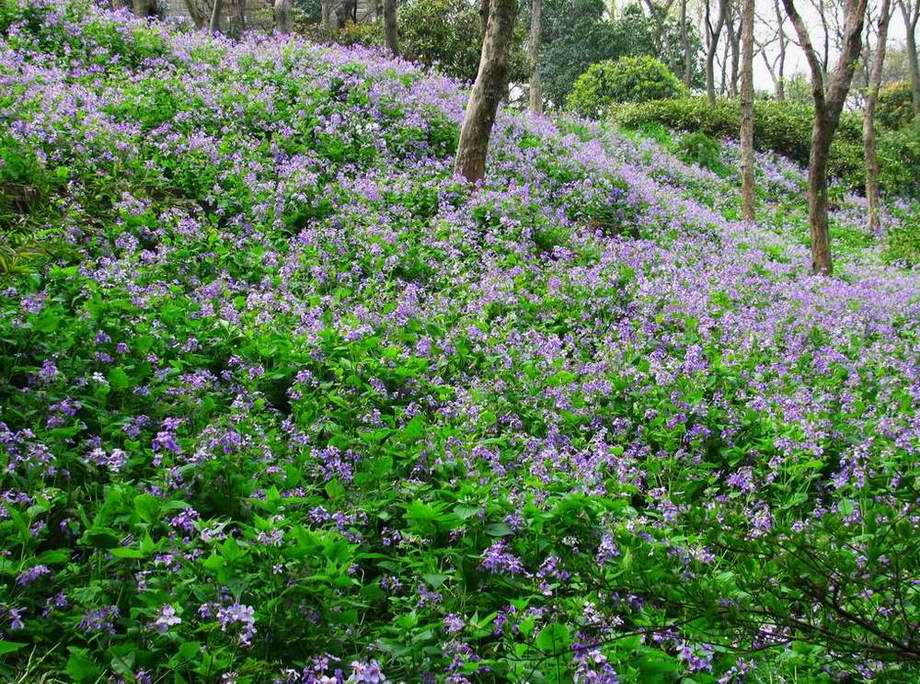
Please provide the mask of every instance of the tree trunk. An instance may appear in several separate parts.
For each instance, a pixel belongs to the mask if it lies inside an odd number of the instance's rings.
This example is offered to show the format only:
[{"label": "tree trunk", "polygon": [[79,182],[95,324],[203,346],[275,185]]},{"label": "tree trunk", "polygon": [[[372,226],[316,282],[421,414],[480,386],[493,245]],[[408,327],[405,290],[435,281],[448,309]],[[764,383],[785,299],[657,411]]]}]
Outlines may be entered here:
[{"label": "tree trunk", "polygon": [[774,7],[779,34],[779,42],[778,69],[777,67],[778,76],[776,88],[776,99],[779,101],[785,101],[784,81],[784,75],[786,56],[787,39],[783,27],[783,20],[779,0],[774,0]]},{"label": "tree trunk", "polygon": [[455,173],[461,175],[470,183],[475,183],[484,177],[485,163],[491,131],[495,120],[500,99],[505,92],[509,58],[517,9],[517,0],[491,0],[486,30],[483,40],[478,74],[469,98],[461,130],[455,165]]},{"label": "tree trunk", "polygon": [[201,29],[208,25],[209,15],[206,15],[205,10],[197,0],[185,0],[185,5],[189,15],[194,23],[196,29]]},{"label": "tree trunk", "polygon": [[220,32],[220,22],[222,11],[223,0],[214,0],[209,25],[209,31],[212,33],[216,33]]},{"label": "tree trunk", "polygon": [[730,50],[730,65],[728,94],[733,98],[738,96],[739,69],[740,57],[740,32],[736,30],[734,16],[726,23],[729,41],[727,46]]},{"label": "tree trunk", "polygon": [[712,27],[709,18],[709,0],[707,0],[706,9],[707,35],[709,39],[707,48],[706,65],[706,84],[707,96],[710,104],[715,104],[716,98],[715,88],[714,63],[717,51],[719,39],[725,22],[726,6],[728,0],[719,0],[719,14],[715,28]]},{"label": "tree trunk", "polygon": [[692,66],[691,61],[689,33],[687,18],[687,0],[681,0],[680,22],[681,36],[683,52],[683,84],[689,88],[692,76],[691,71]]},{"label": "tree trunk", "polygon": [[805,54],[811,73],[812,89],[815,111],[809,160],[808,189],[809,219],[811,236],[812,273],[829,275],[833,272],[829,245],[827,203],[827,162],[830,145],[844,105],[861,51],[862,32],[867,0],[844,0],[845,29],[841,52],[833,71],[828,74],[826,88],[823,68],[804,23],[794,5],[794,0],[782,0],[785,9],[795,29],[799,44]]},{"label": "tree trunk", "polygon": [[133,0],[132,5],[132,9],[134,14],[141,17],[155,16],[156,12],[155,7],[155,3],[151,0]]},{"label": "tree trunk", "polygon": [[868,204],[868,227],[871,233],[880,233],[880,192],[879,181],[880,169],[876,151],[874,120],[876,104],[881,82],[886,49],[887,33],[891,13],[890,0],[882,0],[879,18],[877,44],[868,84],[863,116],[863,135],[866,176],[865,188]]},{"label": "tree trunk", "polygon": [[240,34],[246,30],[246,0],[238,0],[237,4],[239,27]]},{"label": "tree trunk", "polygon": [[532,8],[530,34],[528,47],[531,70],[529,93],[529,103],[530,111],[537,114],[543,114],[543,92],[540,71],[540,48],[542,28],[542,0],[532,0],[531,9]]},{"label": "tree trunk", "polygon": [[833,269],[829,241],[827,189],[827,165],[829,149],[833,133],[829,121],[816,114],[813,129],[809,160],[807,197],[809,208],[809,218],[812,260],[811,269],[814,274],[830,275]]},{"label": "tree trunk", "polygon": [[742,213],[743,219],[754,221],[755,211],[754,137],[754,97],[753,74],[753,50],[754,0],[743,0],[741,18],[741,113],[741,127],[740,134],[741,150],[742,196],[743,200]]},{"label": "tree trunk", "polygon": [[398,48],[397,17],[395,0],[384,0],[383,10],[385,45],[389,52],[395,56],[399,55]]},{"label": "tree trunk", "polygon": [[666,34],[666,19],[675,0],[665,0],[662,4],[656,5],[654,0],[644,0],[645,4],[648,9],[649,17],[655,28],[652,38],[654,51],[662,61],[667,61],[667,65],[672,71],[677,72],[676,64],[672,62],[672,53],[668,53],[667,58],[663,57],[665,52],[663,44]]},{"label": "tree trunk", "polygon": [[291,31],[291,23],[290,0],[275,0],[274,7],[276,30],[282,34],[289,34]]},{"label": "tree trunk", "polygon": [[481,32],[484,37],[485,36],[488,25],[490,13],[490,0],[481,0],[480,7]]},{"label": "tree trunk", "polygon": [[909,3],[905,0],[899,0],[899,4],[906,28],[906,40],[909,70],[912,89],[912,103],[914,115],[920,115],[920,63],[918,63],[918,51],[916,39],[916,31],[920,14],[920,0],[913,0]]},{"label": "tree trunk", "polygon": [[320,4],[321,6],[321,27],[327,31],[331,31],[333,27],[333,17],[334,13],[333,8],[333,0],[321,0]]}]

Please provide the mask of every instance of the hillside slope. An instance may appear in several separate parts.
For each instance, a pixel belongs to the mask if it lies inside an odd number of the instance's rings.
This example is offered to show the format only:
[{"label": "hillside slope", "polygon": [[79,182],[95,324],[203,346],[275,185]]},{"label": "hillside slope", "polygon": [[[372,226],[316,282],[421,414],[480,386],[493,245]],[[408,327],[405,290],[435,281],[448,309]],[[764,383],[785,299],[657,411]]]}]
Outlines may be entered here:
[{"label": "hillside slope", "polygon": [[[0,669],[9,680],[122,678],[126,681],[582,681],[827,681],[843,672],[909,682],[917,653],[916,463],[920,439],[920,274],[881,266],[870,248],[854,250],[835,279],[806,275],[807,248],[784,228],[730,221],[731,184],[646,145],[579,123],[501,114],[486,184],[470,189],[451,176],[451,161],[466,95],[456,84],[370,50],[323,48],[272,38],[231,43],[66,2],[0,1],[0,144],[4,215],[39,235],[52,254],[40,267],[4,276],[0,298],[0,547]],[[761,159],[771,197],[796,194],[797,171]]]}]

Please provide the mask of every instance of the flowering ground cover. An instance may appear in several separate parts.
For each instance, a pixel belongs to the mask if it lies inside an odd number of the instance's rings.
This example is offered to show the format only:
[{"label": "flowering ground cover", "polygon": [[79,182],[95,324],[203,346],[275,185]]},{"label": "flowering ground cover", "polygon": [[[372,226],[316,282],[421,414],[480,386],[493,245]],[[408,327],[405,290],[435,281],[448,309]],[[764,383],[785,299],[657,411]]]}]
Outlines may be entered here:
[{"label": "flowering ground cover", "polygon": [[[737,184],[645,143],[592,124],[501,114],[485,184],[466,188],[450,171],[466,94],[459,84],[381,54],[257,36],[234,42],[94,9],[79,0],[3,0],[0,4],[0,211],[6,223],[34,235],[45,256],[3,276],[0,304],[0,671],[5,681],[246,682],[733,682],[916,681],[918,657],[917,455],[920,444],[920,273],[883,264],[879,237],[861,233],[857,198],[841,199],[833,229],[846,237],[836,279],[808,276],[801,233],[802,171],[780,159],[760,157],[764,205],[757,225],[736,222]],[[917,210],[892,201],[886,223],[907,226]]]}]

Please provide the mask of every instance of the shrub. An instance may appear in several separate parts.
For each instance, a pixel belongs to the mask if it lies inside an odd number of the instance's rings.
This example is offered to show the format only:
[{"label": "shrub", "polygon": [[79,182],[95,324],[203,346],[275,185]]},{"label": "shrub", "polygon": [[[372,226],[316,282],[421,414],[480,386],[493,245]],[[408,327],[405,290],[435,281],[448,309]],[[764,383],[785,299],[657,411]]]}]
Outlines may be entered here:
[{"label": "shrub", "polygon": [[902,221],[889,229],[886,236],[883,258],[887,262],[909,267],[920,265],[920,231],[916,227],[917,223],[910,221]]},{"label": "shrub", "polygon": [[917,198],[920,198],[920,173],[916,170],[920,169],[920,119],[915,119],[913,124],[894,130],[880,130],[877,139],[877,148],[881,170],[880,180],[883,188],[889,193]]},{"label": "shrub", "polygon": [[[659,123],[673,130],[704,133],[718,139],[737,138],[740,122],[740,106],[738,100],[720,99],[712,106],[704,96],[621,104],[612,110],[613,119],[624,128],[635,129],[649,123]],[[755,105],[755,147],[760,150],[777,152],[803,165],[808,163],[813,115],[810,107],[786,102],[756,100]],[[861,117],[854,113],[844,111],[832,144],[829,165],[831,175],[840,179],[848,186],[855,189],[862,187],[864,180],[862,153]]]},{"label": "shrub", "polygon": [[567,100],[567,107],[581,115],[596,118],[614,103],[641,102],[675,97],[683,94],[684,88],[676,76],[659,60],[645,56],[633,57],[623,57],[615,62],[608,60],[591,65],[577,80]]},{"label": "shrub", "polygon": [[685,133],[678,141],[676,147],[676,153],[684,162],[696,164],[720,175],[726,175],[728,171],[721,159],[721,148],[718,141],[701,132]]},{"label": "shrub", "polygon": [[[405,57],[430,66],[437,65],[444,74],[467,81],[473,81],[477,74],[481,50],[481,22],[478,3],[460,2],[453,0],[406,0],[398,8],[398,23],[400,35],[400,49]],[[523,50],[525,28],[518,22],[511,58],[510,76],[513,81],[527,79],[526,57]]]},{"label": "shrub", "polygon": [[911,87],[909,81],[901,81],[887,85],[880,89],[877,102],[876,121],[880,126],[891,129],[900,128],[910,123],[913,118]]}]

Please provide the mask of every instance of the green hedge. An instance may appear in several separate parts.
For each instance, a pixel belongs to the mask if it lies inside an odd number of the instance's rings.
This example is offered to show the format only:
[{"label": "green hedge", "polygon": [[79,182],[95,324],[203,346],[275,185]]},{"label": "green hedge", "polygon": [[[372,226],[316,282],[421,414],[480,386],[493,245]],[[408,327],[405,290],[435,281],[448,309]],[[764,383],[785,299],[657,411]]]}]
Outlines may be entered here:
[{"label": "green hedge", "polygon": [[675,97],[686,94],[686,90],[681,82],[662,61],[648,56],[625,56],[615,61],[607,60],[592,65],[577,79],[567,100],[567,109],[587,117],[596,118],[615,103],[640,102]]},{"label": "green hedge", "polygon": [[914,117],[912,106],[911,84],[907,81],[901,81],[884,86],[880,89],[877,102],[876,119],[879,126],[891,129],[902,128],[910,124]]},{"label": "green hedge", "polygon": [[[740,123],[740,106],[738,100],[720,99],[713,105],[703,96],[616,105],[610,110],[614,121],[624,128],[637,129],[649,123],[658,123],[672,130],[704,133],[717,139],[738,138]],[[804,165],[808,164],[813,114],[809,107],[786,102],[762,100],[755,102],[755,148],[777,152]],[[909,142],[913,130],[888,131],[883,129],[878,136],[879,157],[882,165],[882,185],[886,192],[918,196],[918,183],[914,169],[920,168],[920,144]],[[831,149],[828,172],[852,189],[859,190],[864,186],[864,165],[862,143],[862,123],[859,113],[843,112]]]}]

